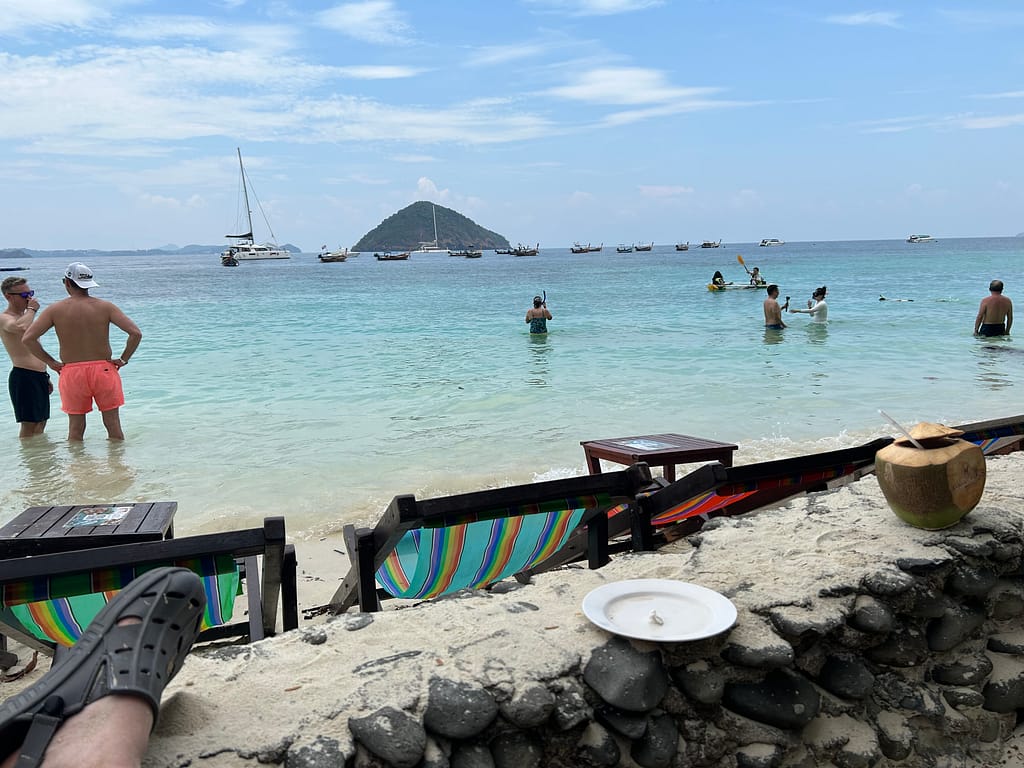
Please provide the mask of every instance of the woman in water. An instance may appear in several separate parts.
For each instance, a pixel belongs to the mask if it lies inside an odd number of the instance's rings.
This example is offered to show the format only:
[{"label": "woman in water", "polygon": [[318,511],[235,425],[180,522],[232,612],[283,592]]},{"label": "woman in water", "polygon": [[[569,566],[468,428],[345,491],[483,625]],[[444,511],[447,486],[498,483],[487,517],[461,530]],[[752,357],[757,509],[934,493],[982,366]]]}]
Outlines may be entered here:
[{"label": "woman in water", "polygon": [[546,303],[540,295],[533,298],[533,307],[526,311],[525,322],[530,325],[530,334],[543,334],[547,333],[546,321],[553,318],[551,314],[546,307]]},{"label": "woman in water", "polygon": [[827,323],[828,308],[825,298],[827,290],[826,285],[815,289],[812,295],[812,299],[808,301],[808,308],[803,310],[799,309],[791,309],[790,313],[803,313],[811,315],[813,322],[820,323]]},{"label": "woman in water", "polygon": [[716,270],[713,276],[712,281],[712,285],[719,286],[724,286],[727,284],[721,272]]}]

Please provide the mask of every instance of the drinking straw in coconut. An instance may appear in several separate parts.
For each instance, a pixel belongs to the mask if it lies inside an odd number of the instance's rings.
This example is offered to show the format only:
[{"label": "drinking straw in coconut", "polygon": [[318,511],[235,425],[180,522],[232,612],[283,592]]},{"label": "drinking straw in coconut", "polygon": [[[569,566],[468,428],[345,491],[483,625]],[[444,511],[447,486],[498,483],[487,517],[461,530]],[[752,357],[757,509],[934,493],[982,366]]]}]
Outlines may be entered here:
[{"label": "drinking straw in coconut", "polygon": [[913,445],[919,449],[924,449],[924,446],[914,438],[911,435],[906,429],[883,410],[879,408],[878,412],[887,420],[898,429],[910,440]]}]

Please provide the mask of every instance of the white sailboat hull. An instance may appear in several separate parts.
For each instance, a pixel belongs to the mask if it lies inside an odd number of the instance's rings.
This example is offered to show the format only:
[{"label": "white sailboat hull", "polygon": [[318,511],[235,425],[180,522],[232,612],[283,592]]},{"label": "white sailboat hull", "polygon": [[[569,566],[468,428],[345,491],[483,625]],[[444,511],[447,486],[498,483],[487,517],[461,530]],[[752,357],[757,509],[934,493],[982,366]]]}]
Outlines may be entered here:
[{"label": "white sailboat hull", "polygon": [[263,245],[239,245],[230,247],[222,254],[225,256],[232,256],[239,261],[250,260],[291,259],[291,254],[287,250]]}]

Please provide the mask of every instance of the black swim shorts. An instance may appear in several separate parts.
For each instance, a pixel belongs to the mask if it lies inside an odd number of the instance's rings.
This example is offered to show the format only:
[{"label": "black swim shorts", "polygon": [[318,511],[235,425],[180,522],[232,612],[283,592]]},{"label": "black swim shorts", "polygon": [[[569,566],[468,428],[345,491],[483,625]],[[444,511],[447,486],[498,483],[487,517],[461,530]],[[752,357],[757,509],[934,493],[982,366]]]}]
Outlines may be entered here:
[{"label": "black swim shorts", "polygon": [[47,421],[50,417],[49,380],[48,373],[15,367],[11,371],[9,377],[9,391],[17,423],[26,422],[35,423]]}]

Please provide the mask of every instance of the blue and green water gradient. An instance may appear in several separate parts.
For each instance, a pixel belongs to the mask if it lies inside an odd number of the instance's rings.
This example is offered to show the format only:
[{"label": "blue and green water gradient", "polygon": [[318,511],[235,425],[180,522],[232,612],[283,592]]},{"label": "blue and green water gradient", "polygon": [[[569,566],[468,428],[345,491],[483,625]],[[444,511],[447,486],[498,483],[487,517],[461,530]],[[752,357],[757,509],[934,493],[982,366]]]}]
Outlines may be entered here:
[{"label": "blue and green water gradient", "polygon": [[[8,520],[30,505],[175,500],[178,534],[256,524],[267,514],[284,514],[291,533],[322,534],[347,522],[370,523],[397,493],[431,496],[585,473],[580,441],[661,432],[691,434],[739,444],[737,462],[745,463],[852,445],[893,431],[878,409],[910,425],[921,420],[957,423],[1010,415],[1023,411],[1024,341],[973,338],[973,320],[991,278],[1004,279],[1007,296],[1024,298],[1024,280],[1018,282],[1024,238],[947,239],[915,246],[901,241],[794,243],[768,249],[745,243],[676,253],[672,244],[655,246],[654,252],[570,254],[568,248],[545,248],[534,258],[485,253],[481,260],[422,255],[405,262],[377,262],[370,253],[335,264],[320,264],[314,254],[223,269],[217,256],[94,257],[87,260],[101,286],[92,293],[117,302],[142,328],[145,339],[123,374],[127,401],[121,415],[128,441],[108,444],[97,413],[91,414],[84,444],[68,445],[57,395],[46,436],[19,444],[11,410],[0,470],[0,520]],[[816,286],[827,285],[831,320],[822,328],[805,315],[785,315],[790,327],[780,333],[763,329],[762,291],[708,292],[706,285],[717,268],[731,281],[747,280],[737,254],[802,307]],[[68,259],[34,258],[26,274],[44,307],[63,296],[60,279]],[[530,336],[524,313],[543,290],[554,317],[547,336]],[[121,352],[124,337],[113,331],[114,354]],[[42,340],[52,353],[58,348],[52,333]]]}]

